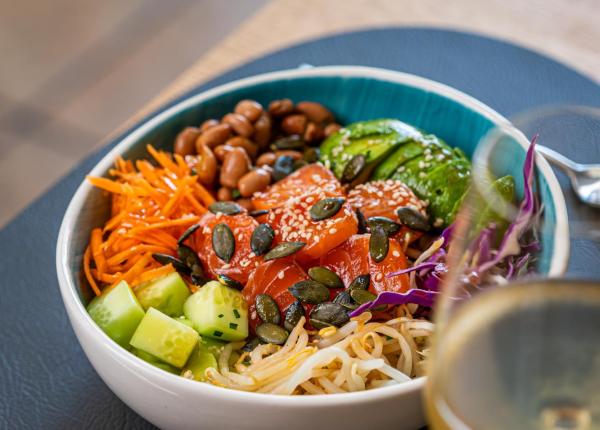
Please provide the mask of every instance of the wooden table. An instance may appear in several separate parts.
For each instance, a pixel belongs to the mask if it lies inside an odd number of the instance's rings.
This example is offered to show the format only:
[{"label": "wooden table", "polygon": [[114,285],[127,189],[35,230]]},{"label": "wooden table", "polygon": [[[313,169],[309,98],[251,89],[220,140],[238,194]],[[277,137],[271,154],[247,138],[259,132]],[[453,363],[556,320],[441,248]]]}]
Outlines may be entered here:
[{"label": "wooden table", "polygon": [[294,43],[321,36],[345,31],[386,26],[423,26],[438,27],[469,31],[500,38],[538,51],[565,63],[600,82],[600,0],[349,0],[275,0],[262,8],[223,41],[207,53],[125,124],[129,124],[186,90],[239,64]]}]

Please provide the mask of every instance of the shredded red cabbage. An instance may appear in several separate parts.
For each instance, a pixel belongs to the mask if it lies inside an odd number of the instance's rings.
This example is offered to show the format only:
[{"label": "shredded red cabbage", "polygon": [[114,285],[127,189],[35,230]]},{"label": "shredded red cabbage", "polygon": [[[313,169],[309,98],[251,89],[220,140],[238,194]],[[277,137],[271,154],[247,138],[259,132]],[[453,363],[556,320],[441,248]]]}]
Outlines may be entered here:
[{"label": "shredded red cabbage", "polygon": [[[497,227],[493,224],[482,230],[479,236],[473,243],[470,254],[477,256],[474,266],[465,271],[478,278],[484,273],[492,268],[502,266],[505,278],[510,279],[516,276],[521,276],[528,268],[533,259],[531,254],[540,250],[540,242],[536,239],[526,244],[519,243],[525,233],[530,230],[535,221],[540,215],[542,209],[538,207],[533,187],[535,160],[535,146],[537,137],[535,135],[527,152],[523,169],[524,185],[524,197],[515,221],[509,225],[497,250],[492,249]],[[443,275],[448,271],[444,260],[447,254],[447,249],[454,227],[453,223],[445,229],[440,235],[444,240],[442,246],[424,262],[409,268],[388,274],[387,278],[408,273],[415,272],[418,287],[403,293],[383,292],[373,301],[362,305],[350,313],[351,317],[357,316],[364,311],[380,305],[391,305],[414,304],[429,308],[433,306],[436,298],[440,295],[439,286]]]}]

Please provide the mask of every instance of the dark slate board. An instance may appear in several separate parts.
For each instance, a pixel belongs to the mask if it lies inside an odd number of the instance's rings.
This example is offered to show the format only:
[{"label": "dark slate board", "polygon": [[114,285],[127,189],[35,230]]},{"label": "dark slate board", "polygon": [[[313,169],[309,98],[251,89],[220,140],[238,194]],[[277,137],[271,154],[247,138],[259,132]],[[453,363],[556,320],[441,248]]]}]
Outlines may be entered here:
[{"label": "dark slate board", "polygon": [[[86,174],[114,144],[116,140],[84,161],[0,231],[0,275],[2,290],[0,297],[0,400],[0,427],[25,429],[116,428],[142,429],[153,427],[121,402],[99,378],[85,357],[68,322],[59,293],[55,270],[55,245],[62,216],[73,193]],[[239,67],[197,88],[193,92],[202,91],[219,84],[260,73],[296,67],[304,62],[313,65],[360,65],[380,67],[416,74],[442,82],[470,94],[507,116],[532,107],[553,103],[585,104],[600,107],[600,87],[589,79],[567,67],[533,52],[507,43],[476,35],[443,30],[390,28],[342,34],[305,43],[282,50]],[[578,239],[573,245],[569,274],[600,279],[600,246]],[[578,161],[600,162],[600,145],[573,143],[557,148]],[[567,191],[570,212],[581,215],[581,208]]]}]

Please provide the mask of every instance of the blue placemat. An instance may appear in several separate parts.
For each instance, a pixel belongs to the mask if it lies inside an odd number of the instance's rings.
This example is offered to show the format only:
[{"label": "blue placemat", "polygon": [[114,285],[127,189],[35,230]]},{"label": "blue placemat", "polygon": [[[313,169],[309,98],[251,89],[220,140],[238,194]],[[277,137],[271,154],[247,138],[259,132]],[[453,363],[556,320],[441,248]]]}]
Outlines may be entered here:
[{"label": "blue placemat", "polygon": [[[0,427],[25,429],[114,428],[149,428],[153,427],[121,402],[99,378],[85,357],[71,329],[60,298],[55,271],[55,246],[61,218],[73,193],[86,174],[115,143],[115,141],[86,160],[16,218],[0,232],[0,346]],[[507,116],[529,108],[552,103],[584,104],[600,107],[600,86],[567,67],[535,53],[503,42],[476,35],[451,31],[411,28],[407,29],[382,29],[337,35],[298,45],[272,54],[237,68],[197,88],[196,92],[236,79],[264,72],[296,67],[302,63],[317,65],[362,65],[380,67],[412,73],[442,82],[470,94]],[[595,243],[578,240],[573,244],[569,274],[600,278],[600,249]],[[557,149],[579,161],[600,161],[600,145],[571,144]],[[568,191],[569,210],[576,215],[582,210]]]}]

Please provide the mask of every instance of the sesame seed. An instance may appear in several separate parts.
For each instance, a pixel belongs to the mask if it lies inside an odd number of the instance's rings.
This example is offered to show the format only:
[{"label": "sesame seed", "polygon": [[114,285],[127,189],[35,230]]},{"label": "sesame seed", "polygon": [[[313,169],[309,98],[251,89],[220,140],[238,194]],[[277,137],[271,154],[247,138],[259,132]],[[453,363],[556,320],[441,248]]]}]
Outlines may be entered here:
[{"label": "sesame seed", "polygon": [[392,253],[393,256],[397,258],[400,257],[400,253],[396,250],[395,249]]},{"label": "sesame seed", "polygon": [[383,278],[383,274],[382,273],[378,273],[375,277],[375,280],[379,282],[382,281]]},{"label": "sesame seed", "polygon": [[329,231],[329,233],[333,235],[333,234],[337,233],[337,229],[335,228],[330,228]]},{"label": "sesame seed", "polygon": [[280,279],[283,279],[285,275],[284,272],[285,271],[280,271],[277,276],[279,280]]}]

